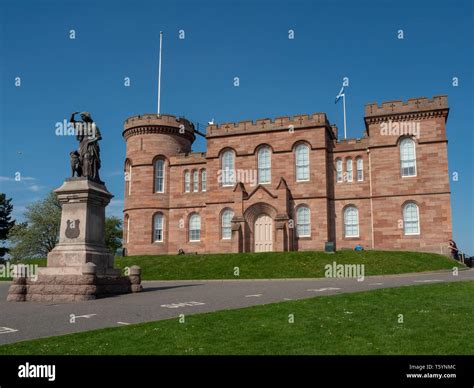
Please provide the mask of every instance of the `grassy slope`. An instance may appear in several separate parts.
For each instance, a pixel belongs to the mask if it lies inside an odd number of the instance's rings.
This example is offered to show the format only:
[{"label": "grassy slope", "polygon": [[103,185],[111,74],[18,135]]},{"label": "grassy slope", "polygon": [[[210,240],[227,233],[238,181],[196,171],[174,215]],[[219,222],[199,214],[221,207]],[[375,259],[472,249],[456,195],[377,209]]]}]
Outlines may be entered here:
[{"label": "grassy slope", "polygon": [[393,274],[448,269],[458,264],[452,260],[440,255],[429,253],[406,252],[368,251],[359,252],[351,251],[340,251],[334,254],[327,254],[323,252],[283,252],[261,253],[189,255],[183,256],[172,255],[164,256],[135,256],[116,259],[116,266],[123,267],[136,264],[142,267],[142,279],[147,280],[158,279],[162,280],[217,279],[235,279],[234,272],[234,267],[238,267],[240,271],[239,278],[246,279],[271,278],[301,278],[324,277],[325,265],[335,261],[339,264],[365,264],[365,276],[372,275]]},{"label": "grassy slope", "polygon": [[[0,346],[0,354],[6,355],[21,354],[89,354],[93,355],[104,354],[168,354],[289,354],[474,354],[474,342],[471,338],[474,327],[473,313],[474,309],[474,281],[404,287],[333,296],[325,296],[297,301],[284,302],[235,310],[187,316],[184,325],[175,319],[93,331]],[[288,322],[288,315],[293,313],[296,321],[292,324]],[[404,323],[398,323],[399,314],[403,314]]]},{"label": "grassy slope", "polygon": [[[117,257],[115,262],[117,267],[123,268],[127,266],[138,265],[142,267],[142,280],[179,280],[202,279],[238,279],[287,278],[309,278],[324,277],[326,264],[331,264],[334,260],[339,264],[365,264],[365,276],[374,275],[392,274],[450,269],[455,266],[463,266],[446,257],[431,253],[376,251],[340,251],[333,254],[327,254],[323,252],[287,252],[195,255],[178,256],[174,255]],[[46,265],[46,259],[34,259],[25,262],[42,266]],[[234,267],[239,267],[240,276],[234,276]]]}]

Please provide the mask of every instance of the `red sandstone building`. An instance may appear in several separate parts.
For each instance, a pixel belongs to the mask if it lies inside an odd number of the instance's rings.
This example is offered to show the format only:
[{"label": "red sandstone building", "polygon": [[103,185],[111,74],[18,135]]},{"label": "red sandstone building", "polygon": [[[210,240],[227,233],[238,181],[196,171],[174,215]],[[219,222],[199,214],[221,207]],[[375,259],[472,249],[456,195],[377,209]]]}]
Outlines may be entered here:
[{"label": "red sandstone building", "polygon": [[124,227],[124,245],[127,254],[176,254],[180,248],[187,252],[243,252],[309,250],[324,250],[326,242],[334,242],[336,249],[351,248],[360,243],[366,249],[427,251],[440,252],[452,235],[447,153],[446,122],[449,110],[446,96],[437,96],[430,99],[422,98],[365,105],[365,133],[360,139],[338,140],[337,128],[329,123],[324,113],[210,125],[206,129],[207,153],[192,153],[191,147],[195,137],[194,126],[189,120],[169,115],[148,114],[127,118],[123,135],[126,141]]}]

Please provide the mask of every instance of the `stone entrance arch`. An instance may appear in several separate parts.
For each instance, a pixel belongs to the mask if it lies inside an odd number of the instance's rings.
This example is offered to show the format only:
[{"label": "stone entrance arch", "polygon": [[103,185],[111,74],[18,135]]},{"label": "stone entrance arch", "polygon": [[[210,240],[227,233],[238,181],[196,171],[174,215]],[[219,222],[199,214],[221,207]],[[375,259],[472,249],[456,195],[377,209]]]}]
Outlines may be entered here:
[{"label": "stone entrance arch", "polygon": [[[274,225],[277,214],[277,210],[272,206],[266,203],[260,202],[251,206],[244,212],[245,226],[245,241],[246,251],[256,252],[257,251],[268,251],[274,250],[275,236],[275,227]],[[256,233],[258,233],[257,242],[256,239]]]}]

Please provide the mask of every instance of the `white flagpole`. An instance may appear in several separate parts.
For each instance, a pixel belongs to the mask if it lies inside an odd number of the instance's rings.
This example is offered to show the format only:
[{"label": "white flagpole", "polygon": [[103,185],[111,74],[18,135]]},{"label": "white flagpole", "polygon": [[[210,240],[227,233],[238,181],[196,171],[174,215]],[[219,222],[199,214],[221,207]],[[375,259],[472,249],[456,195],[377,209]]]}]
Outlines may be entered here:
[{"label": "white flagpole", "polygon": [[345,93],[342,95],[343,99],[343,103],[344,119],[344,139],[346,139],[346,114],[345,97]]},{"label": "white flagpole", "polygon": [[158,93],[157,112],[159,116],[160,114],[160,104],[161,84],[161,71],[162,51],[162,38],[163,34],[161,30],[160,33],[160,42],[159,59],[158,78]]}]

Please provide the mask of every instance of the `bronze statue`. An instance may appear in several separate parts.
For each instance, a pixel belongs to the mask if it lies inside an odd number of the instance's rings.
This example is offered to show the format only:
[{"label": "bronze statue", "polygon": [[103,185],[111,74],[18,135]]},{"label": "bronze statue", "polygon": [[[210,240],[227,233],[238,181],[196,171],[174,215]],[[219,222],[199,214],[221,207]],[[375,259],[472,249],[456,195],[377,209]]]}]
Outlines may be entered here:
[{"label": "bronze statue", "polygon": [[[79,147],[77,152],[78,156],[78,161],[75,160],[76,156],[74,153],[71,153],[71,160],[72,176],[74,176],[74,170],[79,177],[84,177],[97,182],[102,183],[99,176],[99,170],[101,166],[99,141],[102,139],[101,134],[99,129],[88,112],[73,112],[69,121],[74,125],[76,133],[76,137],[79,142]],[[82,121],[76,121],[75,116],[76,114],[80,114]]]},{"label": "bronze statue", "polygon": [[75,177],[75,173],[79,178],[82,174],[82,170],[79,155],[80,154],[76,151],[71,151],[70,154],[71,173],[71,177]]}]

